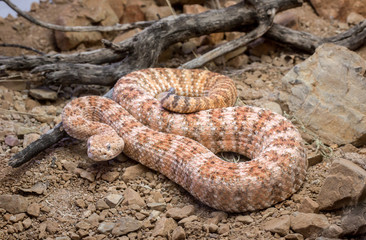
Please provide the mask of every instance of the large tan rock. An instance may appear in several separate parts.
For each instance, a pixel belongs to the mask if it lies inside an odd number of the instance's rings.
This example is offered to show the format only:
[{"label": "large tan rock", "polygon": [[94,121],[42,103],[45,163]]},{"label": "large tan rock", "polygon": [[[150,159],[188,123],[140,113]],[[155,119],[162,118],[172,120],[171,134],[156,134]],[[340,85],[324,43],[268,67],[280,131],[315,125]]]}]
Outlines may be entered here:
[{"label": "large tan rock", "polygon": [[[110,26],[115,24],[119,22],[119,19],[114,10],[110,6],[109,0],[83,0],[78,4],[74,4],[70,5],[62,10],[57,21],[57,24],[67,26],[84,26],[95,25]],[[55,31],[55,35],[56,43],[59,49],[64,51],[73,49],[83,42],[86,45],[92,45],[98,43],[104,36],[99,32],[65,32]]]},{"label": "large tan rock", "polygon": [[283,104],[287,106],[291,113],[299,119],[305,126],[308,130],[313,132],[324,140],[341,145],[351,143],[357,146],[362,145],[366,143],[366,80],[364,76],[366,69],[366,61],[360,56],[344,47],[339,46],[332,44],[324,44],[316,49],[315,53],[301,64],[297,65],[282,78],[283,88],[279,95],[279,99]]},{"label": "large tan rock", "polygon": [[315,9],[318,14],[326,18],[331,19],[338,19],[344,21],[345,21],[347,17],[351,12],[355,12],[362,15],[366,18],[366,1],[362,0],[311,0],[311,2]]}]

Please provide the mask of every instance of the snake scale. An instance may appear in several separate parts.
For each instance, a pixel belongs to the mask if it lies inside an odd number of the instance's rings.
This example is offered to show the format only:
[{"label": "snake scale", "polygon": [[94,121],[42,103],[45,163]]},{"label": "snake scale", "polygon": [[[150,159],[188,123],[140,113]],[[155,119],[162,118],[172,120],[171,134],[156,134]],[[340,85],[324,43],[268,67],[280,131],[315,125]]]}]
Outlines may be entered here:
[{"label": "snake scale", "polygon": [[[62,116],[64,129],[72,137],[88,140],[88,156],[95,160],[107,160],[113,158],[122,151],[131,158],[150,168],[163,174],[181,186],[202,202],[213,208],[230,212],[244,212],[266,208],[289,197],[300,188],[305,178],[307,166],[306,152],[300,134],[290,121],[280,115],[265,109],[250,106],[232,107],[237,96],[234,82],[228,77],[205,70],[185,70],[162,68],[155,68],[133,72],[121,78],[114,87],[113,100],[97,96],[82,97],[73,100],[65,106]],[[236,163],[224,161],[215,155],[220,152],[235,152],[246,156],[252,160]]]}]

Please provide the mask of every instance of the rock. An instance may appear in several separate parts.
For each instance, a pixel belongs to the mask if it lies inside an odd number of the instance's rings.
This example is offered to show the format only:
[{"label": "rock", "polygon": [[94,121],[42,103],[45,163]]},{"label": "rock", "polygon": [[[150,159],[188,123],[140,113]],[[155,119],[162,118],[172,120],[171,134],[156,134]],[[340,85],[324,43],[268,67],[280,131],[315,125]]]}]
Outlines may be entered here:
[{"label": "rock", "polygon": [[112,171],[114,172],[110,172],[104,173],[101,177],[102,179],[106,181],[111,182],[115,181],[119,176],[119,172]]},{"label": "rock", "polygon": [[72,173],[74,173],[75,169],[77,168],[77,164],[73,162],[69,161],[63,159],[62,161],[61,159],[61,163],[64,168],[68,171]]},{"label": "rock", "polygon": [[184,224],[189,222],[198,221],[198,217],[196,215],[192,215],[188,217],[183,219],[178,222],[179,225],[184,225]]},{"label": "rock", "polygon": [[20,214],[13,215],[9,218],[9,222],[10,221],[14,223],[21,221],[26,217],[25,213],[18,213]]},{"label": "rock", "polygon": [[[85,0],[80,2],[80,6],[76,7],[72,5],[65,8],[60,12],[59,17],[56,22],[57,24],[67,26],[79,26],[98,25],[108,26],[113,25],[119,22],[119,19],[116,14],[110,6],[108,0]],[[76,47],[81,44],[92,45],[100,42],[103,36],[100,32],[64,32],[56,31],[55,34],[56,43],[59,48],[64,51],[72,49]]]},{"label": "rock", "polygon": [[119,19],[123,16],[125,8],[124,3],[125,5],[125,0],[108,0],[110,6],[115,13],[118,19]]},{"label": "rock", "polygon": [[166,203],[158,203],[154,202],[152,203],[148,203],[147,206],[151,209],[156,210],[161,212],[165,211],[166,207]]},{"label": "rock", "polygon": [[163,6],[159,7],[155,5],[152,5],[146,9],[145,13],[146,19],[147,21],[154,20],[158,20],[162,18],[168,17],[168,16],[172,15],[172,12],[168,6]]},{"label": "rock", "polygon": [[180,226],[178,227],[177,228],[173,230],[172,236],[172,240],[183,240],[187,237],[186,236],[184,229]]},{"label": "rock", "polygon": [[112,234],[116,236],[118,236],[125,235],[125,234],[139,230],[142,226],[141,222],[131,217],[122,217],[115,225],[112,230]]},{"label": "rock", "polygon": [[241,215],[237,216],[235,220],[239,222],[241,222],[245,224],[249,224],[254,222],[253,218],[247,215],[243,216],[244,215]]},{"label": "rock", "polygon": [[57,223],[53,221],[47,221],[46,224],[46,231],[51,234],[54,234],[59,231],[59,227],[58,223]]},{"label": "rock", "polygon": [[342,231],[342,236],[350,236],[354,237],[355,236],[359,236],[366,233],[366,217],[365,219],[366,213],[366,208],[365,203],[361,205],[357,206],[350,211],[351,212],[346,212],[346,213],[342,218],[340,227],[342,228],[343,232]]},{"label": "rock", "polygon": [[112,231],[112,230],[115,226],[115,223],[111,222],[103,222],[99,224],[98,228],[98,232],[102,233],[106,233]]},{"label": "rock", "polygon": [[337,209],[341,208],[345,206],[357,204],[362,196],[365,194],[366,184],[366,171],[357,165],[352,162],[345,159],[336,159],[332,164],[329,175],[327,177],[322,187],[318,196],[317,201],[321,210],[326,210]]},{"label": "rock", "polygon": [[88,223],[84,221],[82,221],[78,222],[75,226],[77,230],[78,229],[89,230],[92,226]]},{"label": "rock", "polygon": [[217,233],[221,235],[221,234],[225,234],[223,233],[229,232],[230,228],[229,224],[224,224],[222,225],[218,228]]},{"label": "rock", "polygon": [[292,215],[291,216],[291,228],[294,232],[302,234],[305,238],[311,238],[319,236],[320,233],[324,230],[330,226],[330,225],[325,215],[321,214],[307,213],[303,213],[297,212]]},{"label": "rock", "polygon": [[113,43],[118,43],[123,41],[132,37],[141,31],[140,29],[133,29],[122,33],[116,37],[114,38]]},{"label": "rock", "polygon": [[39,106],[40,106],[40,103],[39,102],[29,98],[28,97],[25,101],[25,107],[27,111],[28,109],[28,111],[33,109],[34,107]]},{"label": "rock", "polygon": [[79,199],[75,200],[76,207],[77,206],[80,208],[85,208],[86,206],[85,201],[82,199]]},{"label": "rock", "polygon": [[342,228],[335,224],[331,224],[328,228],[323,231],[322,236],[329,238],[340,238],[338,237],[342,234],[343,230]]},{"label": "rock", "polygon": [[31,143],[39,139],[40,137],[40,135],[36,133],[31,133],[24,135],[23,146],[23,148],[25,148]]},{"label": "rock", "polygon": [[347,49],[347,48],[331,44],[324,44],[317,48],[315,53],[301,64],[297,65],[282,78],[283,88],[279,95],[279,99],[288,106],[290,112],[302,122],[309,131],[314,131],[317,135],[326,140],[340,145],[351,143],[357,146],[365,144],[366,138],[366,93],[366,86],[364,83],[364,74],[366,70],[366,61],[354,52]]},{"label": "rock", "polygon": [[173,220],[175,219],[169,218],[164,217],[162,218],[161,218],[156,222],[155,227],[152,232],[152,236],[155,237],[159,236],[166,237],[175,229],[178,227],[177,223]]},{"label": "rock", "polygon": [[304,240],[304,238],[301,234],[297,233],[292,233],[294,234],[289,234],[285,236],[285,239],[288,240]]},{"label": "rock", "polygon": [[21,213],[26,212],[28,205],[28,200],[24,197],[20,195],[0,195],[0,208],[2,208],[6,210],[8,212],[12,214]]},{"label": "rock", "polygon": [[216,212],[212,212],[211,215],[212,217],[207,219],[205,222],[207,224],[208,224],[212,223],[217,225],[220,222],[228,217],[228,214],[226,212],[218,211]]},{"label": "rock", "polygon": [[264,223],[263,227],[266,231],[270,231],[272,233],[277,233],[281,236],[284,236],[288,234],[290,229],[290,217],[289,215],[285,215],[278,218],[272,219]]},{"label": "rock", "polygon": [[366,17],[366,2],[363,0],[311,0],[311,2],[316,11],[319,15],[328,19],[337,19],[343,21],[345,21],[348,14],[352,12],[356,12],[365,17]]},{"label": "rock", "polygon": [[319,205],[318,203],[314,201],[310,198],[306,196],[301,202],[299,208],[299,212],[310,213],[317,213],[319,209]]},{"label": "rock", "polygon": [[144,176],[142,175],[150,170],[144,166],[140,164],[135,164],[137,165],[131,166],[126,168],[125,171],[122,176],[122,180],[125,182],[127,182],[136,178],[140,176]]},{"label": "rock", "polygon": [[25,193],[32,193],[40,195],[45,193],[47,189],[47,185],[45,183],[41,182],[38,182],[35,184],[30,188],[19,188],[19,190]]},{"label": "rock", "polygon": [[145,202],[138,193],[131,188],[129,186],[124,192],[124,199],[123,203],[124,205],[128,205],[137,204],[139,206],[144,207],[146,205]]},{"label": "rock", "polygon": [[267,101],[260,104],[260,107],[270,110],[281,115],[283,114],[282,108],[281,107],[278,103],[270,101]]},{"label": "rock", "polygon": [[40,214],[40,205],[37,203],[34,203],[30,204],[27,208],[27,214],[34,217],[38,217]]},{"label": "rock", "polygon": [[141,9],[139,5],[135,4],[131,4],[126,7],[125,12],[120,22],[123,23],[131,23],[139,21],[145,21],[145,16]]},{"label": "rock", "polygon": [[75,168],[74,171],[74,173],[78,174],[80,177],[88,180],[91,182],[94,182],[95,178],[95,175],[92,173],[83,169],[79,168]]},{"label": "rock", "polygon": [[218,231],[218,226],[215,224],[209,223],[211,224],[204,224],[203,226],[203,230],[207,232],[214,233]]},{"label": "rock", "polygon": [[26,218],[22,223],[25,229],[26,229],[30,228],[32,224],[32,220],[30,218]]},{"label": "rock", "polygon": [[313,166],[321,162],[322,162],[323,158],[323,155],[319,153],[311,152],[309,153],[308,154],[308,161],[309,167],[312,166]]},{"label": "rock", "polygon": [[362,15],[355,12],[351,12],[347,17],[346,22],[351,25],[355,25],[357,24],[365,19],[366,18],[362,16]]},{"label": "rock", "polygon": [[123,200],[123,196],[119,194],[109,194],[105,199],[106,204],[110,207],[113,208],[114,208],[119,205],[122,201]]},{"label": "rock", "polygon": [[30,89],[29,91],[29,95],[34,98],[38,100],[57,100],[57,93],[54,91],[47,89]]},{"label": "rock", "polygon": [[101,199],[97,201],[96,204],[96,208],[99,210],[109,209],[111,207],[102,199]]},{"label": "rock", "polygon": [[176,220],[180,220],[194,214],[195,209],[193,205],[189,205],[182,208],[173,208],[169,209],[166,213],[167,217],[171,217]]},{"label": "rock", "polygon": [[6,144],[11,147],[13,147],[19,145],[19,140],[17,136],[13,135],[7,135],[5,138],[5,144]]}]

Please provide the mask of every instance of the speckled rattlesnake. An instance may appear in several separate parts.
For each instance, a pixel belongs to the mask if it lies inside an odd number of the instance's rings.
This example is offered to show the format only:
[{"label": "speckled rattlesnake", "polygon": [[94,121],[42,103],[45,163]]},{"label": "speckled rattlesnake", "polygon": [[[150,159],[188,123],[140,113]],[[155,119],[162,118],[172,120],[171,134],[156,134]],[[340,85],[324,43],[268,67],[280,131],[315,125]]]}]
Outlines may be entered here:
[{"label": "speckled rattlesnake", "polygon": [[[231,107],[236,99],[235,85],[232,80],[222,75],[202,70],[146,69],[131,73],[121,78],[115,86],[113,100],[95,96],[84,97],[73,100],[63,109],[63,125],[68,134],[79,139],[88,139],[89,157],[99,160],[106,160],[115,156],[122,151],[128,156],[144,165],[161,173],[180,185],[205,204],[217,209],[233,212],[251,211],[268,207],[287,198],[299,189],[305,178],[307,163],[306,155],[300,135],[294,126],[282,116],[265,109],[247,106],[241,107]],[[249,157],[251,161],[236,163],[226,162],[217,157],[215,153],[228,151],[235,152]],[[188,114],[174,113],[165,109],[161,106],[174,111],[193,112]],[[202,108],[207,110],[194,112]]]}]

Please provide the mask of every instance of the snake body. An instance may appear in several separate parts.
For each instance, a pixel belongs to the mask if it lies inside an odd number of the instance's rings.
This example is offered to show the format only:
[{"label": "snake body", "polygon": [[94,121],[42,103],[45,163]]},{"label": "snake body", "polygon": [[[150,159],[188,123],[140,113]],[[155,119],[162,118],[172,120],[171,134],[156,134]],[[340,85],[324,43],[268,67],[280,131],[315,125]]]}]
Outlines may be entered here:
[{"label": "snake body", "polygon": [[[63,125],[68,134],[79,139],[88,139],[88,155],[95,160],[106,160],[119,154],[122,150],[128,156],[144,165],[161,173],[181,186],[202,202],[213,208],[230,212],[244,212],[266,208],[289,197],[300,188],[305,178],[307,163],[306,153],[299,133],[292,123],[280,115],[264,109],[249,106],[239,107],[230,107],[235,103],[236,97],[235,85],[232,80],[222,75],[202,70],[154,69],[146,69],[131,73],[123,77],[116,83],[113,96],[114,101],[103,97],[92,96],[75,99],[66,105],[63,112]],[[252,160],[236,163],[224,161],[215,155],[220,152],[235,152],[246,156]]]}]

